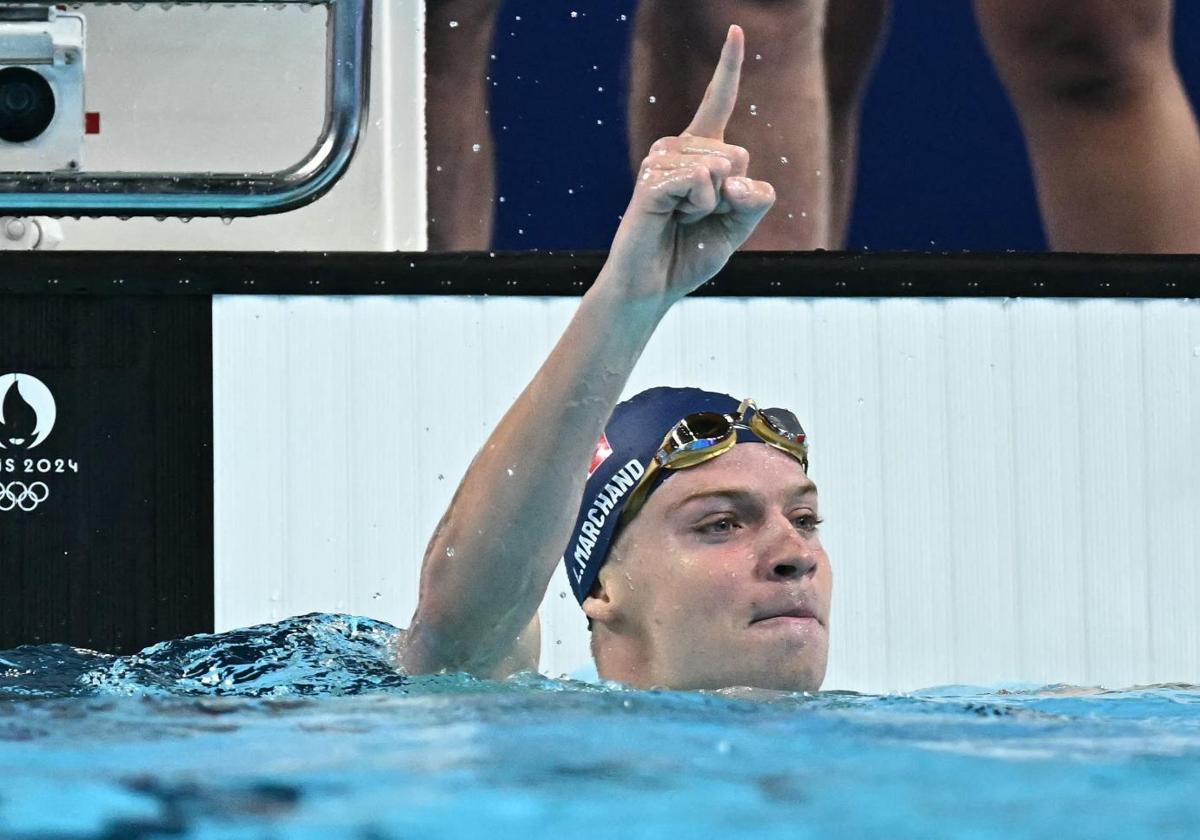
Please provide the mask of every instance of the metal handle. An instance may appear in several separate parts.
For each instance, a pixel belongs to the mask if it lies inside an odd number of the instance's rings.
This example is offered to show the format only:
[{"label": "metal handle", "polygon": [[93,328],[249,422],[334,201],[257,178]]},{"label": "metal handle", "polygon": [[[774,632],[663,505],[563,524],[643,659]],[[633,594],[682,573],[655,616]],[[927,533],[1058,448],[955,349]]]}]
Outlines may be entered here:
[{"label": "metal handle", "polygon": [[[24,173],[0,172],[0,215],[141,216],[250,216],[286,212],[313,202],[330,189],[344,173],[352,157],[368,117],[371,28],[371,0],[250,0],[251,4],[328,5],[327,34],[326,111],[322,133],[306,158],[286,169],[268,173],[88,173],[82,172]],[[172,0],[173,5],[211,5],[212,0]],[[104,0],[74,0],[72,6]]]}]

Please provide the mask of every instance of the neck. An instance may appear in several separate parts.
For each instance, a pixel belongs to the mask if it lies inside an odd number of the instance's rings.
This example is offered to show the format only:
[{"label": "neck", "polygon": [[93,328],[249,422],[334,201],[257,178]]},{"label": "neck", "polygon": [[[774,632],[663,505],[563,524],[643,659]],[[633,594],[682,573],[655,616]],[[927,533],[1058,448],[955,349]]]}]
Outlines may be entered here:
[{"label": "neck", "polygon": [[592,651],[600,678],[618,682],[634,687],[643,688],[666,685],[666,681],[654,666],[653,659],[645,645],[627,636],[616,634],[598,625],[594,630]]}]

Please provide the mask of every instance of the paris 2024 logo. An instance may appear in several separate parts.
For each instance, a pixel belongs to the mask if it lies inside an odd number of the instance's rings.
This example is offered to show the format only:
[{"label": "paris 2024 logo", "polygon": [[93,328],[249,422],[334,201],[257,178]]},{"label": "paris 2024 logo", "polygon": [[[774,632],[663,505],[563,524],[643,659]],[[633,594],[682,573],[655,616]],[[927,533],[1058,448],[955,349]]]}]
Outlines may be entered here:
[{"label": "paris 2024 logo", "polygon": [[54,427],[57,417],[57,406],[49,387],[38,378],[24,373],[0,374],[0,514],[12,512],[31,513],[50,498],[49,475],[57,473],[78,473],[78,464],[72,459],[37,457],[31,452],[44,443]]}]

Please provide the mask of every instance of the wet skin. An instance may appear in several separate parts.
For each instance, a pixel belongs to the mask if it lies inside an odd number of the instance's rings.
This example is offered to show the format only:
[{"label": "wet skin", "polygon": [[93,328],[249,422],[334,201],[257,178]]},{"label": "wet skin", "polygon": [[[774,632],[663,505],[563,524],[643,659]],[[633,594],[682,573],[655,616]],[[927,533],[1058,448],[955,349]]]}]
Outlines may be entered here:
[{"label": "wet skin", "polygon": [[[731,26],[707,91],[691,122],[681,134],[656,140],[641,165],[632,196],[602,270],[553,350],[495,429],[471,465],[425,551],[417,610],[397,654],[398,664],[410,674],[457,670],[497,679],[537,667],[541,636],[538,610],[574,524],[588,464],[605,424],[647,342],[670,307],[717,273],[767,213],[776,199],[771,184],[749,177],[749,152],[724,141],[725,129],[735,109],[745,47],[742,29]],[[629,616],[617,613],[612,638],[621,643],[606,648],[601,674],[630,673],[629,682],[669,679],[681,686],[711,682],[659,667],[681,659],[674,653],[647,661],[643,644],[628,645]],[[819,685],[822,668],[809,661],[801,676],[790,663],[780,681],[800,687]],[[731,685],[745,682],[740,671],[733,671]],[[766,626],[752,630],[760,636],[772,631]],[[649,632],[631,638],[651,641]],[[710,648],[723,658],[723,646]],[[595,619],[604,634],[605,619]],[[514,457],[523,468],[513,471]],[[767,673],[765,664],[752,673]]]},{"label": "wet skin", "polygon": [[650,497],[642,511],[623,529],[601,574],[599,586],[583,605],[594,624],[597,661],[601,676],[635,685],[688,689],[742,686],[811,692],[819,689],[826,671],[832,571],[819,536],[817,491],[798,462],[788,454],[763,444],[743,443],[721,456],[699,466],[673,472]]}]

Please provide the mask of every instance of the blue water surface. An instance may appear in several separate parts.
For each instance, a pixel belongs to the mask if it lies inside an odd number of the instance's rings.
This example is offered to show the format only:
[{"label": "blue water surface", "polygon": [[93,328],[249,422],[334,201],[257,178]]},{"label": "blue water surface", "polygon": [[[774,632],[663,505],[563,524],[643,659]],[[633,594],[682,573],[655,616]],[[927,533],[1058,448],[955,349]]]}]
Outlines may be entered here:
[{"label": "blue water surface", "polygon": [[404,678],[390,666],[393,627],[370,619],[319,614],[227,633],[167,642],[122,659],[54,645],[0,651],[0,838],[219,838],[632,837],[1198,837],[1200,829],[1200,687],[1179,685],[1104,692],[1063,687],[991,689],[953,686],[902,695],[652,692],[524,675],[496,683],[459,675]]}]

